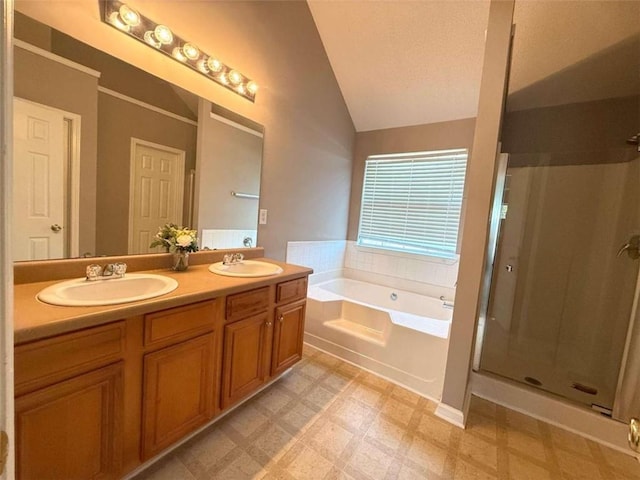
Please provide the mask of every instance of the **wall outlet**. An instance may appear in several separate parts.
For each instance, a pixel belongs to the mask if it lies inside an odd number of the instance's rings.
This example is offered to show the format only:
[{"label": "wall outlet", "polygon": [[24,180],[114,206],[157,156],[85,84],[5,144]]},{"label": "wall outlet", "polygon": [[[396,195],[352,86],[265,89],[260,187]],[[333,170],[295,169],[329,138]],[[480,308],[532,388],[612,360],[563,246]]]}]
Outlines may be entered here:
[{"label": "wall outlet", "polygon": [[266,225],[267,223],[267,209],[260,209],[259,212],[259,224],[262,225]]}]

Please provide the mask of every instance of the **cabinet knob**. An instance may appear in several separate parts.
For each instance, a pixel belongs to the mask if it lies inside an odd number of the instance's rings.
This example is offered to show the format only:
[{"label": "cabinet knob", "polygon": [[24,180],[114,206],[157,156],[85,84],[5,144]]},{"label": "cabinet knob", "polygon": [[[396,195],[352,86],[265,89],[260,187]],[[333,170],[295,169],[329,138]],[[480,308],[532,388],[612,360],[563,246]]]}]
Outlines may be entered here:
[{"label": "cabinet knob", "polygon": [[283,315],[280,315],[279,320],[280,323],[282,323],[284,319]]},{"label": "cabinet knob", "polygon": [[272,323],[273,322],[267,321],[266,324],[267,327],[271,327]]}]

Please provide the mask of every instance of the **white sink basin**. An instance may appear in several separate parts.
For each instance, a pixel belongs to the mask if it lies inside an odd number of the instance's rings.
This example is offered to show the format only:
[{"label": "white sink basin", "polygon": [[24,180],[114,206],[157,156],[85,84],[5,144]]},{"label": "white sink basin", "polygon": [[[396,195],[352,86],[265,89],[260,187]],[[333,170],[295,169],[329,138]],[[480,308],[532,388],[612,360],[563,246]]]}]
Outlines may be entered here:
[{"label": "white sink basin", "polygon": [[225,265],[223,262],[218,262],[210,265],[209,270],[214,273],[220,275],[236,277],[259,277],[275,275],[283,272],[283,269],[277,265],[265,262],[253,260],[245,260],[239,263]]},{"label": "white sink basin", "polygon": [[68,306],[87,306],[110,305],[137,301],[151,298],[166,294],[176,289],[178,285],[177,281],[171,278],[154,274],[144,274],[128,273],[122,278],[92,281],[88,281],[84,278],[76,279],[62,282],[49,286],[38,293],[37,298],[43,302],[55,305]]}]

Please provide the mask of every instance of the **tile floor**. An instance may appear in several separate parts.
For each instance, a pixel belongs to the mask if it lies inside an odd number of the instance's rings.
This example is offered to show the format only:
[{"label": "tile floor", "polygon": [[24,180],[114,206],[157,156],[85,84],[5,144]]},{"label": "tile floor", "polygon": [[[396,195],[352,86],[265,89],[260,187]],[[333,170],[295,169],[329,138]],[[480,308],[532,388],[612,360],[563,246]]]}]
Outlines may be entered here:
[{"label": "tile floor", "polygon": [[630,457],[522,414],[474,397],[466,431],[456,428],[434,416],[435,404],[406,390],[305,345],[304,358],[288,375],[139,475],[136,480],[254,479],[311,480],[405,480],[432,479],[479,480],[502,479],[543,480],[547,479],[640,480],[640,464]]}]

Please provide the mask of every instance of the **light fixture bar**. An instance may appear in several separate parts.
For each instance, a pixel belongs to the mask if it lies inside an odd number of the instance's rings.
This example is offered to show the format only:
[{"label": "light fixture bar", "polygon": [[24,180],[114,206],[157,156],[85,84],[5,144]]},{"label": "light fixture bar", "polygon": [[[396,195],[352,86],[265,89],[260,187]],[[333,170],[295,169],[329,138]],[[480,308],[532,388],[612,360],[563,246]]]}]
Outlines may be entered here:
[{"label": "light fixture bar", "polygon": [[258,87],[256,83],[237,70],[225,64],[217,58],[201,50],[193,43],[178,36],[166,25],[156,23],[119,0],[102,0],[103,8],[103,21],[120,31],[179,62],[254,103]]}]

